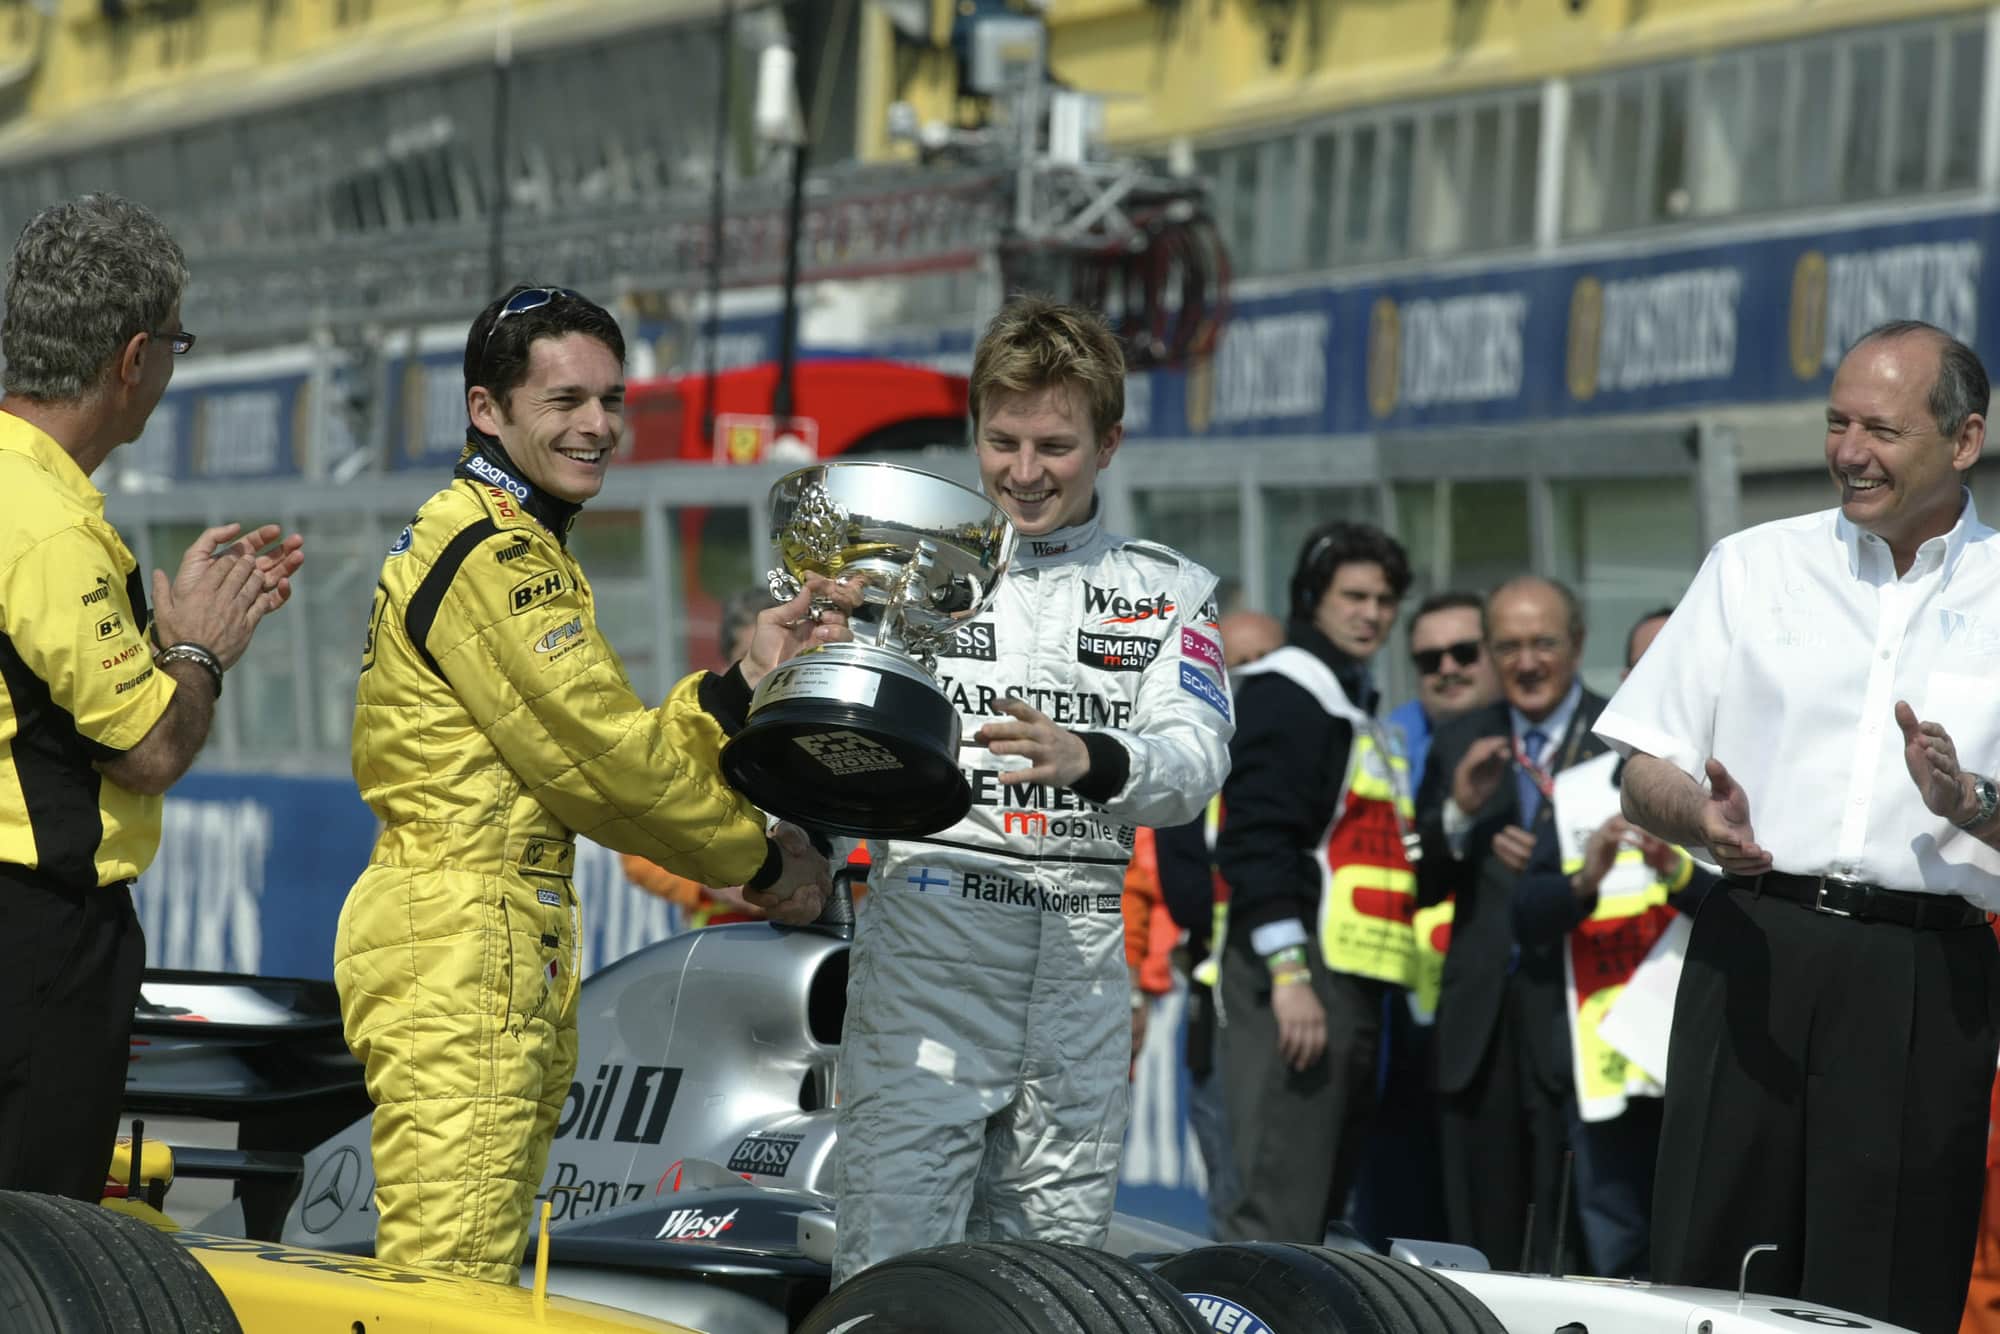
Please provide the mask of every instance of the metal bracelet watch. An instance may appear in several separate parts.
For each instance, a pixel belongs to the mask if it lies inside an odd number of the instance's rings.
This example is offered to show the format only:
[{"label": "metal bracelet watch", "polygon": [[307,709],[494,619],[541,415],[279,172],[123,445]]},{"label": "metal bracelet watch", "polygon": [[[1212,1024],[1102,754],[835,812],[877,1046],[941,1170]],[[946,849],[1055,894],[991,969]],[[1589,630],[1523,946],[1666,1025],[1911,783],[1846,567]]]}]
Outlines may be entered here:
[{"label": "metal bracelet watch", "polygon": [[2000,806],[2000,789],[1990,777],[1976,774],[1968,774],[1972,781],[1973,794],[1977,802],[1975,813],[1966,819],[1954,821],[1958,828],[1969,830],[1979,827],[1991,820]]},{"label": "metal bracelet watch", "polygon": [[155,665],[163,669],[173,662],[186,661],[197,663],[209,673],[214,689],[214,698],[219,700],[223,687],[223,670],[218,658],[207,647],[191,642],[177,642],[154,654]]}]

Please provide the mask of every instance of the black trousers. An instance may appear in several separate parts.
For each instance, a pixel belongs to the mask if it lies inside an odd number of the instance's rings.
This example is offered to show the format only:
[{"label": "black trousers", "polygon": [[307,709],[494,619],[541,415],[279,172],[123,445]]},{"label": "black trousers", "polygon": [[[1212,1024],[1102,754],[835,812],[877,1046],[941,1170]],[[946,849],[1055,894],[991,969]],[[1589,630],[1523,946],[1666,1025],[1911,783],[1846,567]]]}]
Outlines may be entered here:
[{"label": "black trousers", "polygon": [[1294,1071],[1280,1055],[1267,966],[1246,945],[1232,944],[1223,957],[1217,1055],[1226,1104],[1226,1124],[1237,1174],[1235,1192],[1218,1221],[1218,1241],[1263,1240],[1321,1244],[1328,1223],[1343,1210],[1356,1173],[1374,1101],[1383,983],[1326,970],[1318,957],[1311,957],[1312,987],[1326,1010],[1327,1046],[1320,1059],[1303,1071]]},{"label": "black trousers", "polygon": [[[1510,978],[1503,1003],[1505,1007],[1478,1073],[1465,1089],[1439,1095],[1440,1143],[1446,1213],[1452,1242],[1478,1248],[1495,1269],[1531,1268],[1574,1267],[1554,1258],[1557,1210],[1567,1126],[1567,1106],[1533,1078],[1522,1036],[1527,1017],[1522,987]],[[1575,1248],[1575,1230],[1564,1225],[1565,1254]],[[1530,1203],[1533,1208],[1533,1245],[1528,1247]]]},{"label": "black trousers", "polygon": [[1767,1242],[1780,1247],[1750,1263],[1749,1290],[1822,1303],[1931,1334],[1956,1332],[1968,1286],[1983,1193],[1989,1104],[2000,1041],[2000,950],[1987,926],[1937,932],[1836,917],[1731,885],[1710,895],[1695,918],[1676,1006],[1654,1200],[1653,1271],[1656,1281],[1733,1289],[1747,1247]]},{"label": "black trousers", "polygon": [[126,884],[80,891],[52,888],[16,871],[0,874],[0,1188],[46,1192],[94,1202],[101,1197],[116,1135],[130,1053],[130,1031],[144,966],[144,937]]}]

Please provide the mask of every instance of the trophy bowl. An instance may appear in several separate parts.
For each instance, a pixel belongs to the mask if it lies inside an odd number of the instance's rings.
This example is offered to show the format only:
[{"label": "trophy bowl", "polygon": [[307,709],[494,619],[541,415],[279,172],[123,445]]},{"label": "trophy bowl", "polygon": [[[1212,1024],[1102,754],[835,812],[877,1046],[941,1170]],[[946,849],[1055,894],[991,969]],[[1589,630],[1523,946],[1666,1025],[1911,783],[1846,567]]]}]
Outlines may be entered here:
[{"label": "trophy bowl", "polygon": [[770,492],[771,528],[781,568],[771,573],[773,595],[789,599],[809,573],[858,583],[863,602],[847,612],[854,642],[815,647],[778,666],[758,684],[746,724],[722,750],[722,771],[732,784],[770,814],[848,837],[917,836],[948,828],[969,811],[972,792],[958,764],[960,716],[935,680],[935,660],[963,624],[983,610],[1012,559],[1017,534],[998,506],[977,491],[916,469],[886,463],[836,462],[801,468],[781,478]]}]

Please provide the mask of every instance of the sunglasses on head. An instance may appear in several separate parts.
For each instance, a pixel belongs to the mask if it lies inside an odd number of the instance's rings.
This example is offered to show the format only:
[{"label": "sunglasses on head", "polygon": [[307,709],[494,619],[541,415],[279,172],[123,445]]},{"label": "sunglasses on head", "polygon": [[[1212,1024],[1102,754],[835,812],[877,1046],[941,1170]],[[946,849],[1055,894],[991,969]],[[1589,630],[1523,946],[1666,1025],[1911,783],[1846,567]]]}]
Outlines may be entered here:
[{"label": "sunglasses on head", "polygon": [[547,306],[559,298],[564,298],[582,301],[587,300],[574,290],[558,287],[526,288],[508,299],[494,318],[482,345],[481,362],[486,363],[494,333],[504,319]]},{"label": "sunglasses on head", "polygon": [[1439,649],[1429,649],[1413,651],[1412,658],[1419,672],[1425,675],[1434,674],[1440,670],[1447,655],[1458,665],[1468,667],[1477,663],[1481,655],[1481,646],[1477,639],[1453,643]]}]

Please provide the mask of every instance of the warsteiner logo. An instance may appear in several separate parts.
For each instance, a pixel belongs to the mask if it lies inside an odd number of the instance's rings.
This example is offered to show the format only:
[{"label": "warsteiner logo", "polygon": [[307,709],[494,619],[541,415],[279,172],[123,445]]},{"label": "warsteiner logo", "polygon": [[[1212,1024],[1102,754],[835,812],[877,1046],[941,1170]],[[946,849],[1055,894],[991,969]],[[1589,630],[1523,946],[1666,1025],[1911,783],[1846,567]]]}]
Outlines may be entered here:
[{"label": "warsteiner logo", "polygon": [[1173,615],[1176,608],[1170,596],[1164,593],[1133,599],[1123,596],[1119,590],[1100,588],[1086,581],[1084,585],[1084,605],[1086,614],[1102,616],[1101,624],[1130,624]]}]

